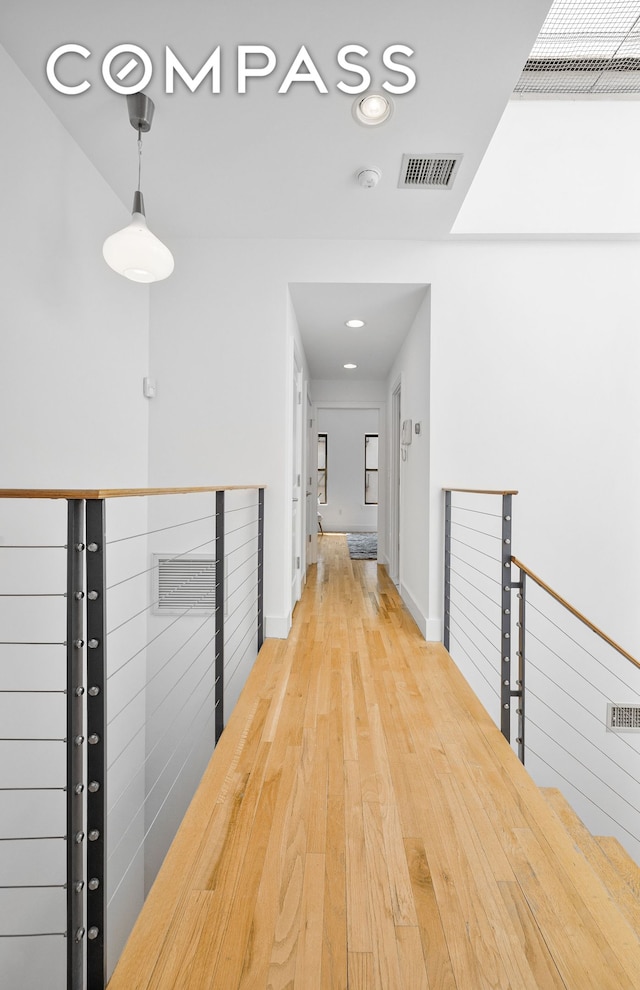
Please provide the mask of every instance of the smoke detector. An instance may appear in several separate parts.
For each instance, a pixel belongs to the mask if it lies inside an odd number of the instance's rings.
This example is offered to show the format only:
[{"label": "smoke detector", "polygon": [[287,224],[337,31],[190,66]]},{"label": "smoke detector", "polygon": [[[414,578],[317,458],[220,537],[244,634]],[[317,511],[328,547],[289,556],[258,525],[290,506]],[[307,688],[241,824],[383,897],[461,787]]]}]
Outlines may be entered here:
[{"label": "smoke detector", "polygon": [[370,189],[375,187],[378,183],[381,177],[381,170],[376,167],[368,167],[359,170],[356,175],[358,183],[364,188]]}]

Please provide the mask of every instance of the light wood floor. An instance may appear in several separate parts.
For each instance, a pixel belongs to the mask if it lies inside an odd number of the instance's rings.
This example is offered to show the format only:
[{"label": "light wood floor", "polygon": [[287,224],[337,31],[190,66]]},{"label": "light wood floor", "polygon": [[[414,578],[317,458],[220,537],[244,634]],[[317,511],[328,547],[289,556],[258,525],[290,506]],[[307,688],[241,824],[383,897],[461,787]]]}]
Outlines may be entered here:
[{"label": "light wood floor", "polygon": [[640,947],[637,939],[440,645],[424,643],[384,572],[371,561],[349,561],[343,536],[320,537],[323,561],[313,570],[287,641],[267,640],[110,985],[109,990],[198,990],[351,988],[355,990],[480,990],[484,988],[602,990],[640,987]]}]

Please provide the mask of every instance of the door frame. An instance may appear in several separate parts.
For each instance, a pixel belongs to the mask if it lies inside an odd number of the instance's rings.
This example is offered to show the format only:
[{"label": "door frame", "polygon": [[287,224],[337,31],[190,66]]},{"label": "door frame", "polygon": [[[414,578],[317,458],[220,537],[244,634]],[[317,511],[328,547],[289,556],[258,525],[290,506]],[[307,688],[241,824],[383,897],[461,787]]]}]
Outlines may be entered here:
[{"label": "door frame", "polygon": [[309,382],[306,380],[304,389],[305,395],[303,401],[305,413],[305,435],[306,439],[304,455],[304,470],[306,506],[305,518],[306,526],[303,543],[304,566],[303,581],[306,581],[306,573],[309,566],[317,563],[317,539],[318,533],[317,512],[317,429],[314,406],[310,393]]},{"label": "door frame", "polygon": [[293,345],[291,382],[292,418],[292,427],[291,432],[292,448],[291,472],[289,481],[291,488],[291,582],[290,606],[292,612],[302,593],[303,532],[307,526],[303,524],[305,504],[302,497],[303,485],[302,487],[305,436],[302,427],[302,406],[304,371],[304,365],[297,346],[294,340]]},{"label": "door frame", "polygon": [[[317,449],[318,417],[321,409],[365,410],[374,408],[378,413],[379,459],[379,477],[385,478],[387,462],[387,430],[386,413],[387,403],[382,400],[320,400],[313,401],[313,419],[316,441],[314,450]],[[377,522],[378,542],[378,563],[386,563],[386,547],[388,523],[388,503],[385,485],[379,485]],[[317,501],[317,475],[315,481],[316,497]]]},{"label": "door frame", "polygon": [[389,461],[389,548],[388,556],[389,566],[389,575],[394,584],[399,587],[401,580],[401,555],[400,551],[401,515],[402,494],[401,489],[402,475],[400,462],[401,458],[400,431],[402,419],[402,377],[400,376],[394,383],[391,390]]}]

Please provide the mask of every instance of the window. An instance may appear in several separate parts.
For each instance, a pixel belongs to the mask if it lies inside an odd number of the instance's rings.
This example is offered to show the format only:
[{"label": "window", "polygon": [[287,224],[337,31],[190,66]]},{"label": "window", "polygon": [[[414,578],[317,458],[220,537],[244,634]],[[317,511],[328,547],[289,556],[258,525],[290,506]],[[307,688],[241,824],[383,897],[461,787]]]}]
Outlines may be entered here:
[{"label": "window", "polygon": [[318,504],[327,504],[327,433],[318,433]]},{"label": "window", "polygon": [[378,434],[366,434],[365,439],[365,504],[378,504]]}]

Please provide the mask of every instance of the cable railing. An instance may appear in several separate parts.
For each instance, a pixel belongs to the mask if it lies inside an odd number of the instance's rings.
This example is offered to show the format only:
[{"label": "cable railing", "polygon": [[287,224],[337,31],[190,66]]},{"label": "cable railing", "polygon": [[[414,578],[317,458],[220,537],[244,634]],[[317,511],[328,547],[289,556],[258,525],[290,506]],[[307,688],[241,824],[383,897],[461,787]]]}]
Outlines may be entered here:
[{"label": "cable railing", "polygon": [[636,860],[640,861],[640,700],[640,663],[514,557],[513,563],[518,569],[518,625],[523,656],[524,686],[523,748],[528,769],[539,783],[560,789],[594,834],[615,834]]},{"label": "cable railing", "polygon": [[455,656],[460,655],[466,658],[470,683],[505,735],[510,732],[512,694],[511,683],[511,571],[512,501],[517,491],[473,491],[449,488],[445,493],[445,580],[444,645]]},{"label": "cable railing", "polygon": [[28,990],[103,990],[256,657],[263,640],[263,569],[264,487],[85,492],[0,492],[0,707],[0,971],[2,984]]},{"label": "cable railing", "polygon": [[[512,519],[507,493],[445,491],[445,644],[510,743],[513,737],[519,755],[539,785],[559,787],[594,834],[614,834],[636,860],[640,862],[640,663],[512,554],[511,536],[501,526]],[[502,556],[500,561],[486,548],[501,540]],[[468,534],[467,519],[473,513],[473,539]],[[491,507],[492,500],[500,506],[498,511]]]}]

